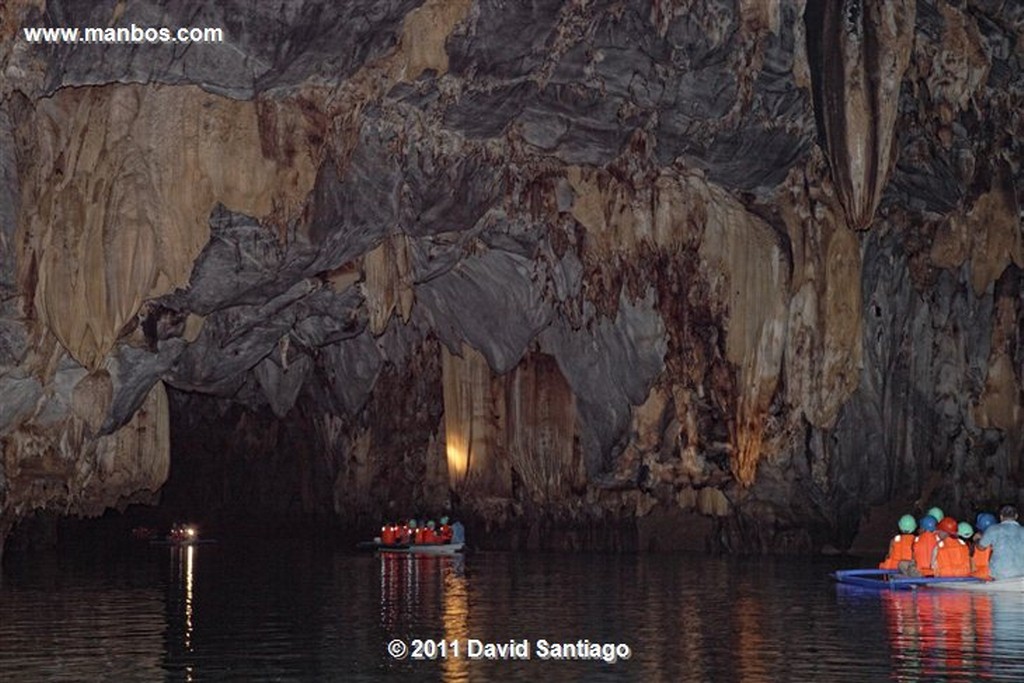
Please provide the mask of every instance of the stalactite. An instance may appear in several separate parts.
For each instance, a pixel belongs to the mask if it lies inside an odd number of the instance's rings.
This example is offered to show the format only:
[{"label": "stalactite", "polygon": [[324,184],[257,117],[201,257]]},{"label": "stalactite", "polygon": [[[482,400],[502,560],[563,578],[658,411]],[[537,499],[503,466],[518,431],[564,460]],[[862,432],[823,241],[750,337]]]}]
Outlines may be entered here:
[{"label": "stalactite", "polygon": [[[726,339],[725,353],[735,375],[737,391],[723,385],[713,390],[727,394],[732,446],[731,467],[741,484],[752,484],[763,449],[766,416],[778,382],[786,333],[789,267],[772,227],[751,213],[729,193],[697,176],[662,173],[646,186],[632,188],[606,173],[571,167],[566,178],[576,194],[571,211],[593,238],[588,248],[596,269],[608,269],[623,255],[624,269],[635,268],[641,283],[646,276],[643,267],[632,265],[652,249],[668,252],[697,251],[700,279],[707,285],[709,301],[701,303],[716,311]],[[666,320],[667,326],[691,324],[693,304],[683,305],[679,320]],[[693,371],[694,378],[717,376],[705,367]],[[711,358],[687,359],[710,365]]]},{"label": "stalactite", "polygon": [[363,268],[365,275],[365,294],[370,320],[369,326],[372,333],[378,335],[383,333],[393,313],[398,312],[404,322],[408,322],[414,299],[408,251],[409,245],[407,236],[397,235],[385,239],[383,243],[366,255],[363,260]]},{"label": "stalactite", "polygon": [[815,90],[816,116],[831,164],[832,172],[850,226],[856,229],[867,228],[871,223],[894,162],[893,145],[901,82],[909,61],[914,39],[916,0],[839,0],[824,2],[808,11],[808,33],[808,39],[815,42],[808,50]]},{"label": "stalactite", "polygon": [[584,479],[581,457],[574,445],[577,430],[575,402],[571,390],[553,358],[540,354],[528,355],[505,379],[506,385],[504,395],[506,419],[505,441],[510,460],[527,495],[539,502],[554,503],[564,499],[572,488],[578,487]]},{"label": "stalactite", "polygon": [[170,437],[168,402],[163,383],[157,382],[131,421],[113,434],[92,438],[80,417],[70,416],[44,430],[29,422],[3,437],[3,471],[10,485],[10,494],[4,504],[21,517],[35,509],[53,509],[67,513],[98,515],[105,509],[126,501],[151,501],[168,476],[170,460]]},{"label": "stalactite", "polygon": [[469,492],[481,496],[510,494],[511,478],[507,456],[496,440],[496,435],[502,434],[502,426],[497,421],[501,419],[504,405],[496,402],[495,389],[490,369],[485,358],[479,352],[463,344],[460,355],[453,354],[445,347],[442,352],[442,375],[444,402],[444,421],[450,483],[455,490]]},{"label": "stalactite", "polygon": [[[1021,313],[1020,284],[1023,279],[1018,269],[1005,275],[1004,292],[997,292],[991,337],[991,349],[987,365],[988,370],[982,395],[972,411],[974,420],[983,428],[996,428],[1002,430],[1009,442],[1009,453],[1019,455],[1024,439],[1024,407],[1024,380],[1019,362],[1015,363],[1021,344],[1022,329],[1019,323]],[[1020,464],[1012,455],[1011,467]]]},{"label": "stalactite", "polygon": [[752,484],[762,454],[769,406],[775,394],[781,370],[787,327],[787,292],[789,288],[789,275],[786,259],[771,228],[735,203],[719,194],[713,194],[716,200],[709,209],[699,252],[710,282],[719,298],[727,302],[728,316],[726,346],[727,357],[737,368],[738,390],[733,426],[731,467],[739,482],[745,485]]},{"label": "stalactite", "polygon": [[785,344],[785,387],[787,401],[801,412],[811,424],[821,428],[831,428],[841,408],[857,387],[863,350],[861,290],[859,283],[861,268],[860,246],[856,235],[844,226],[840,206],[831,192],[809,191],[810,179],[824,174],[823,161],[819,159],[803,170],[791,172],[788,196],[780,202],[781,212],[789,236],[793,261],[792,294],[788,302],[788,319]]},{"label": "stalactite", "polygon": [[[82,365],[93,370],[101,365],[120,332],[146,301],[186,285],[195,259],[209,239],[209,214],[218,202],[235,211],[264,218],[285,207],[296,208],[312,188],[315,172],[308,148],[294,143],[281,160],[264,156],[256,105],[213,96],[195,87],[108,86],[99,88],[65,89],[37,104],[32,118],[21,125],[20,134],[26,147],[39,150],[27,160],[20,220],[19,279],[40,320]],[[281,135],[302,136],[298,128]]]}]

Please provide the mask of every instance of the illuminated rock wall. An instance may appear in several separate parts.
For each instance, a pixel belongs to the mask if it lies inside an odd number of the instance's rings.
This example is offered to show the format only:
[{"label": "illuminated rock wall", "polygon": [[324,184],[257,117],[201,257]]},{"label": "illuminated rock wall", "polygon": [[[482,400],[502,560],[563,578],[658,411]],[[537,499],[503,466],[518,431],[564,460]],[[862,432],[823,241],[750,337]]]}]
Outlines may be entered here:
[{"label": "illuminated rock wall", "polygon": [[[346,3],[215,3],[196,13],[162,0],[83,3],[38,0],[0,7],[0,480],[0,532],[36,507],[87,515],[152,492],[167,475],[167,454],[195,467],[200,486],[176,469],[167,488],[210,510],[226,502],[375,524],[384,518],[452,509],[512,544],[643,547],[656,543],[772,553],[850,546],[863,521],[932,502],[963,516],[1004,500],[1018,500],[1022,438],[1021,146],[1024,135],[1024,10],[1002,2],[727,0],[652,3],[369,0]],[[21,27],[150,25],[156,15],[166,24],[222,26],[226,42],[207,45],[31,45]],[[139,419],[160,421],[159,386],[169,391],[177,443],[142,434]]]}]

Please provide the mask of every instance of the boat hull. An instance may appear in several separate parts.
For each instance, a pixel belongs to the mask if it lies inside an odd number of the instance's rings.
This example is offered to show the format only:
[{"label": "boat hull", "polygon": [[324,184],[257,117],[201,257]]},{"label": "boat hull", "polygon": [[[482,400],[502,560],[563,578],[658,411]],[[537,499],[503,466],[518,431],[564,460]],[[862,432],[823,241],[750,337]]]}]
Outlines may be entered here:
[{"label": "boat hull", "polygon": [[870,569],[853,569],[851,570],[838,570],[831,575],[839,582],[860,587],[888,590],[910,590],[923,587],[962,588],[972,586],[978,587],[993,583],[972,577],[911,577],[902,575],[896,570]]},{"label": "boat hull", "polygon": [[1024,577],[1007,579],[982,581],[968,583],[953,584],[934,586],[937,588],[981,592],[1010,593],[1024,593]]},{"label": "boat hull", "polygon": [[371,548],[379,552],[402,554],[427,555],[453,555],[464,551],[464,543],[430,544],[394,544],[390,545],[374,542],[370,542],[365,544],[359,544],[363,547]]}]

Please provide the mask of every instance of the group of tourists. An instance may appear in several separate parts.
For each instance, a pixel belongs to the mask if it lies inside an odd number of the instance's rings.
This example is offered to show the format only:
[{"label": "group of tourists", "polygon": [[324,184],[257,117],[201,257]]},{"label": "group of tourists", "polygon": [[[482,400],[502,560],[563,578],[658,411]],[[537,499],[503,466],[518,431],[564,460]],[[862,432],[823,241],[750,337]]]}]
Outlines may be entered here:
[{"label": "group of tourists", "polygon": [[464,543],[465,539],[464,527],[458,520],[450,525],[448,516],[442,516],[437,525],[434,520],[423,521],[413,518],[405,522],[395,524],[387,523],[381,528],[380,541],[382,545],[446,544],[459,543]]},{"label": "group of tourists", "polygon": [[999,522],[992,513],[983,512],[977,515],[975,525],[946,516],[940,508],[934,506],[919,520],[908,514],[901,517],[898,524],[901,533],[891,540],[888,554],[879,566],[882,569],[892,569],[913,577],[971,577],[997,580],[1024,576],[1024,529],[1018,522],[1018,511],[1012,504],[1001,507]]}]

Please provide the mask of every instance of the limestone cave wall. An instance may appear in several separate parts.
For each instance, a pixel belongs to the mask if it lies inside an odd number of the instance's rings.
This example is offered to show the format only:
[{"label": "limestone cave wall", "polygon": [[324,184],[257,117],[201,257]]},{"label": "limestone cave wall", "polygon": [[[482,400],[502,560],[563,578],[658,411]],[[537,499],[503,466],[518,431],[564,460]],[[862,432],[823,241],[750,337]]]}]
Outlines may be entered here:
[{"label": "limestone cave wall", "polygon": [[[363,0],[341,3],[180,3],[158,0],[12,0],[0,9],[0,535],[35,509],[82,515],[157,497],[168,476],[202,508],[249,507],[371,524],[417,510],[455,509],[495,543],[545,547],[684,547],[746,552],[814,551],[882,541],[893,512],[936,504],[964,516],[1003,501],[1022,501],[1024,338],[1021,213],[1024,124],[1024,5],[1006,0],[650,0]],[[30,42],[26,28],[131,26],[221,26],[224,42],[192,45]],[[882,520],[877,539],[856,537]]]}]

